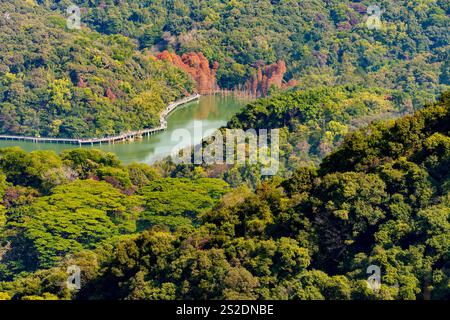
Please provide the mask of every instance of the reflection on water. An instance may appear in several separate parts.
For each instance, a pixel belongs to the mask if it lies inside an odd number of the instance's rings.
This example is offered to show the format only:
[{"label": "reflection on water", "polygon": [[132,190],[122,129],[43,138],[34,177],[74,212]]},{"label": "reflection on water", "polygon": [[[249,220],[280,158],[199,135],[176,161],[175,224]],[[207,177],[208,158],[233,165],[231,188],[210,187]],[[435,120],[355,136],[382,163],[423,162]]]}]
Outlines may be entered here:
[{"label": "reflection on water", "polygon": [[220,110],[219,105],[217,102],[217,97],[215,96],[205,96],[201,102],[198,109],[195,112],[193,118],[197,120],[203,120],[211,118],[221,118],[220,114],[221,108]]},{"label": "reflection on water", "polygon": [[[151,163],[170,154],[175,146],[179,145],[179,141],[171,139],[173,133],[176,129],[181,128],[188,130],[193,138],[193,143],[199,143],[204,136],[206,131],[212,129],[216,129],[226,124],[229,119],[243,107],[248,100],[231,96],[202,96],[199,101],[195,101],[180,107],[169,116],[168,121],[168,130],[145,138],[141,141],[96,145],[94,147],[86,146],[82,148],[95,148],[107,152],[114,152],[124,163],[139,162]],[[0,141],[0,148],[14,146],[18,146],[27,151],[40,150],[53,150],[58,153],[66,149],[77,148],[78,146],[63,144],[56,144],[38,143],[18,141]],[[202,132],[194,131],[194,127],[197,121],[201,121]]]}]

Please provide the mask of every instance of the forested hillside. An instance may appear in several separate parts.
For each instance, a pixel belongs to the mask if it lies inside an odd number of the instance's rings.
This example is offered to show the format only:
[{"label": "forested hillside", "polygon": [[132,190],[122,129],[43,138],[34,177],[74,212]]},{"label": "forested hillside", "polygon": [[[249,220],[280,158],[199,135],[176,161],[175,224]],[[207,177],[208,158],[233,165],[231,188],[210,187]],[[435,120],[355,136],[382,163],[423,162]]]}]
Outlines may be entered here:
[{"label": "forested hillside", "polygon": [[219,86],[231,88],[243,85],[260,72],[264,72],[264,67],[284,60],[286,67],[284,81],[295,79],[302,89],[320,85],[361,84],[365,86],[398,89],[413,97],[411,103],[418,107],[433,99],[435,94],[441,92],[443,85],[449,85],[449,1],[407,0],[383,0],[375,3],[381,7],[381,30],[367,28],[366,21],[371,14],[366,11],[373,1],[323,0],[207,0],[166,0],[162,1],[110,0],[46,0],[37,2],[47,8],[64,12],[69,3],[76,3],[82,8],[81,21],[99,32],[106,34],[121,34],[138,40],[140,48],[159,52],[165,49],[174,50],[180,53],[203,52],[211,63],[219,62],[218,77]]},{"label": "forested hillside", "polygon": [[[208,93],[220,88],[240,88],[253,95],[266,95],[291,86],[303,89],[326,86],[357,85],[373,90],[392,90],[401,93],[399,97],[410,110],[431,101],[449,85],[448,3],[444,1],[382,1],[378,4],[383,8],[381,29],[369,29],[366,24],[369,1],[300,1],[168,0],[164,1],[62,0],[4,0],[0,5],[0,133],[34,136],[65,137],[99,137],[157,125],[159,113],[168,102],[196,90]],[[72,3],[80,6],[81,30],[69,30],[66,21],[69,16],[67,9]],[[187,60],[174,65],[160,61],[157,57],[178,57],[177,53]]]},{"label": "forested hillside", "polygon": [[293,90],[289,92],[283,92],[265,99],[259,99],[249,104],[229,121],[227,127],[233,129],[268,129],[281,128],[283,132],[280,143],[281,157],[286,170],[292,170],[299,166],[317,164],[337,146],[347,134],[376,120],[394,118],[411,111],[408,106],[407,102],[403,100],[401,92],[393,92],[381,89],[375,90],[369,90],[356,86],[321,87],[305,90]]},{"label": "forested hillside", "polygon": [[84,137],[100,137],[159,125],[159,113],[166,107],[168,103],[193,91],[194,85],[192,79],[183,71],[138,50],[138,46],[132,39],[119,35],[102,35],[87,28],[80,30],[68,30],[66,24],[66,17],[59,13],[46,10],[31,1],[9,0],[0,2],[0,132],[18,135],[79,138]]},{"label": "forested hillside", "polygon": [[[42,150],[26,152],[18,147],[0,148],[0,300],[113,299],[123,300],[201,299],[369,299],[450,299],[450,75],[449,42],[450,8],[448,0],[379,0],[381,25],[378,29],[367,26],[372,1],[310,0],[0,0],[0,133],[37,137],[101,137],[160,125],[160,113],[168,103],[194,92],[210,95],[220,89],[234,89],[236,95],[255,98],[221,129],[280,129],[279,168],[275,176],[261,176],[261,164],[178,164],[170,157],[151,165],[141,163],[123,164],[116,155],[93,149],[68,149],[58,153]],[[71,265],[81,269],[81,287],[73,291],[66,283]],[[369,266],[381,269],[381,288],[371,288],[367,283]],[[213,106],[200,112],[219,120],[220,109]],[[146,155],[154,145],[143,143],[138,151]],[[73,16],[80,19],[80,28],[70,28]],[[81,11],[66,12],[75,3]],[[203,141],[203,148],[213,141],[212,137]]]},{"label": "forested hillside", "polygon": [[[256,130],[261,129],[279,129],[279,168],[277,174],[282,177],[286,177],[299,167],[320,165],[321,160],[341,144],[345,136],[356,129],[367,126],[370,122],[396,118],[412,112],[407,100],[401,92],[393,90],[377,89],[367,89],[360,86],[349,85],[332,87],[319,87],[302,90],[296,88],[276,93],[269,97],[255,100],[249,103],[228,122],[226,127],[220,129],[222,136],[226,138],[225,130],[230,129]],[[262,179],[260,166],[247,163],[243,165],[201,164],[203,165],[181,164],[175,165],[170,158],[162,162],[170,168],[173,177],[194,177],[200,174],[205,176],[225,179],[232,187],[244,184],[254,187]],[[210,145],[212,139],[205,139],[204,148]],[[226,139],[224,139],[224,149],[226,146]]]},{"label": "forested hillside", "polygon": [[18,148],[0,149],[0,194],[2,199],[0,209],[0,280],[6,280],[24,271],[32,271],[57,265],[66,254],[76,253],[84,249],[92,249],[103,243],[114,241],[124,235],[134,233],[161,224],[169,227],[173,230],[180,228],[190,229],[199,224],[197,215],[214,206],[228,190],[228,186],[224,181],[216,179],[198,179],[191,181],[184,179],[162,179],[162,171],[144,164],[132,164],[124,167],[113,154],[105,154],[95,150],[78,149],[65,152],[59,156],[50,151],[38,151],[27,153]]},{"label": "forested hillside", "polygon": [[[3,196],[0,219],[0,298],[7,299],[345,299],[450,299],[450,259],[450,95],[446,92],[437,104],[427,106],[414,114],[395,120],[374,123],[347,136],[341,146],[327,157],[320,166],[298,168],[290,179],[277,178],[261,183],[253,191],[246,186],[230,189],[221,180],[162,178],[163,168],[140,165],[123,166],[113,155],[93,151],[75,150],[58,155],[41,152],[25,153],[18,149],[0,149],[0,191]],[[64,283],[68,265],[78,265],[82,270],[82,289],[77,292],[68,290]],[[375,264],[382,269],[381,287],[378,291],[368,288],[366,268]],[[139,220],[145,220],[146,231],[139,233]],[[193,199],[191,192],[202,195]],[[185,191],[169,193],[176,189]]]}]

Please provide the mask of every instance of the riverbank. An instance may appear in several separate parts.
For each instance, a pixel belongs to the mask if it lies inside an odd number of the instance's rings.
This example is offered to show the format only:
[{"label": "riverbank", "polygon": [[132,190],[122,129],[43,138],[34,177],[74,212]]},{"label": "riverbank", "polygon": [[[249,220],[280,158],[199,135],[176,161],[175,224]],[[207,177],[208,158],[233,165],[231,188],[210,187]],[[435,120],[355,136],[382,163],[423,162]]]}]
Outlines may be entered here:
[{"label": "riverbank", "polygon": [[115,136],[80,139],[58,138],[26,137],[28,136],[0,135],[0,140],[5,140],[28,141],[36,143],[56,143],[85,145],[90,145],[106,143],[112,143],[139,139],[146,135],[151,135],[167,129],[167,118],[171,112],[172,112],[178,107],[187,103],[200,99],[200,94],[197,93],[171,103],[160,113],[160,125],[155,128],[144,129],[125,133]]}]

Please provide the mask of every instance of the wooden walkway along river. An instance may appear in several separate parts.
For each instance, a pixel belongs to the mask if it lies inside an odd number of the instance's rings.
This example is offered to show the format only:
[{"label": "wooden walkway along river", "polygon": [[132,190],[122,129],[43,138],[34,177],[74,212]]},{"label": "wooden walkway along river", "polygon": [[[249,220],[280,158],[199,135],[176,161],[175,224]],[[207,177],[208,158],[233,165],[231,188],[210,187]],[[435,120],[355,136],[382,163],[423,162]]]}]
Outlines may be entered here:
[{"label": "wooden walkway along river", "polygon": [[0,140],[14,140],[38,142],[53,143],[60,143],[84,145],[91,145],[105,143],[111,143],[139,139],[146,135],[150,135],[167,129],[167,116],[178,107],[189,102],[199,99],[200,95],[197,93],[171,103],[167,107],[160,115],[160,124],[158,127],[129,132],[114,136],[95,138],[77,139],[41,137],[18,136],[10,135],[0,135]]}]

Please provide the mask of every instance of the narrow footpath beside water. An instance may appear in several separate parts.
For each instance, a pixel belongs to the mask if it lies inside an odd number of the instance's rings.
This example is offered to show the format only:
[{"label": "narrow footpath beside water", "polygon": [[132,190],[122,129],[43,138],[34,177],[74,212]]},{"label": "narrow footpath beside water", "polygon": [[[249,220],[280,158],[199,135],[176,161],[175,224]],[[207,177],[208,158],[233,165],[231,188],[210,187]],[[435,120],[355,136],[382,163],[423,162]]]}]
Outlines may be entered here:
[{"label": "narrow footpath beside water", "polygon": [[[172,141],[171,137],[175,129],[182,128],[188,130],[192,135],[194,144],[199,143],[204,136],[205,131],[211,129],[216,129],[226,124],[229,119],[243,107],[248,100],[237,98],[231,95],[227,96],[215,95],[217,96],[201,96],[200,100],[189,103],[176,109],[168,118],[168,127],[166,131],[147,137],[146,135],[142,140],[131,142],[125,142],[113,144],[105,144],[92,146],[83,146],[83,148],[92,148],[99,149],[106,152],[113,152],[126,164],[136,162],[152,163],[157,160],[166,156],[170,155],[174,147],[178,145],[180,141]],[[18,146],[27,151],[40,150],[53,150],[58,153],[66,149],[78,148],[78,146],[66,144],[38,143],[19,141],[0,141],[0,148],[14,146]],[[203,131],[203,135],[194,136],[194,121],[201,121]]]}]

